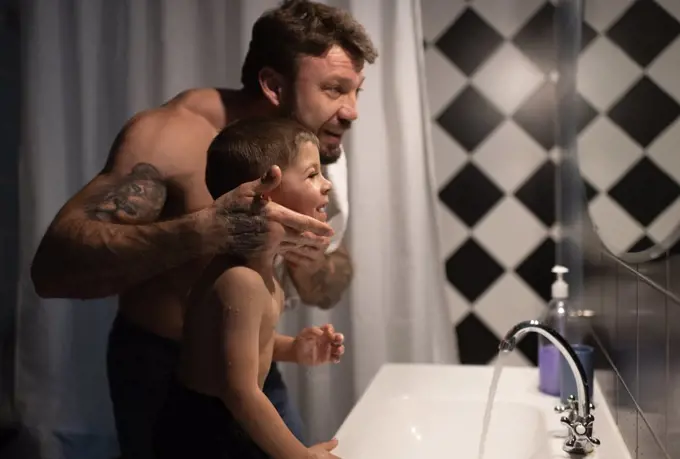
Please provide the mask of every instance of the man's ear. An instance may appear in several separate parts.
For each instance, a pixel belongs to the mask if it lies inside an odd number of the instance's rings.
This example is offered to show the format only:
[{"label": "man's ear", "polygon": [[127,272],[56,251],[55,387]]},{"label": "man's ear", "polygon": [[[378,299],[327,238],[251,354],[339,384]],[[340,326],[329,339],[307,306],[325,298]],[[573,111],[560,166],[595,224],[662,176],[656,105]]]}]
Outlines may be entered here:
[{"label": "man's ear", "polygon": [[274,106],[279,107],[282,102],[284,80],[281,74],[266,66],[265,68],[261,69],[258,75],[259,82],[263,94]]}]

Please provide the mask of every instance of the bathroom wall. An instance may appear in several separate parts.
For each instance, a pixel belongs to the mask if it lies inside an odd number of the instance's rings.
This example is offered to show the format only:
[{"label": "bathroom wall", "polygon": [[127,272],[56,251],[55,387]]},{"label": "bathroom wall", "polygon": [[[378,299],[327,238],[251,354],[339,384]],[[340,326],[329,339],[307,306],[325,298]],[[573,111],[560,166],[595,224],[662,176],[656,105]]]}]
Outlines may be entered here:
[{"label": "bathroom wall", "polygon": [[680,2],[668,0],[641,0],[634,2],[609,2],[586,1],[586,19],[597,25],[599,35],[580,57],[578,72],[578,90],[601,114],[579,137],[578,159],[582,175],[598,192],[583,215],[582,227],[585,247],[584,290],[577,303],[595,312],[594,335],[603,366],[595,373],[633,458],[680,458],[680,255],[680,246],[676,246],[655,260],[637,264],[625,263],[612,254],[638,251],[663,240],[680,226],[678,172],[680,168],[680,78]]},{"label": "bathroom wall", "polygon": [[[439,201],[441,261],[446,267],[450,315],[458,340],[462,363],[487,364],[494,361],[499,337],[514,323],[541,315],[549,296],[558,233],[555,223],[556,111],[555,88],[557,68],[553,2],[545,0],[480,0],[464,1],[422,0],[427,84],[434,144]],[[578,78],[578,111],[579,159],[583,162],[586,197],[601,230],[609,234],[618,250],[639,250],[669,234],[675,214],[680,218],[680,163],[673,160],[669,147],[680,141],[680,123],[666,130],[677,118],[680,80],[672,76],[680,62],[674,17],[680,17],[679,3],[672,1],[586,0]],[[535,363],[536,337],[529,335],[513,356],[515,365]]]},{"label": "bathroom wall", "polygon": [[14,316],[17,286],[18,234],[18,184],[19,130],[20,57],[19,46],[19,21],[17,1],[1,0],[0,5],[0,449],[7,436],[6,424],[11,420],[9,396],[12,390],[13,340]]}]

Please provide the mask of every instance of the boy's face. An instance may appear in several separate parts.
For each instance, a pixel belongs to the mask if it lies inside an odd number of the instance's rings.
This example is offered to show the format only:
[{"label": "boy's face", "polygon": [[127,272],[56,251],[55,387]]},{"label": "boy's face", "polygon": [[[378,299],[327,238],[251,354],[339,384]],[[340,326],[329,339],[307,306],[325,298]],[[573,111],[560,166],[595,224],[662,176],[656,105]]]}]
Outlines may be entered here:
[{"label": "boy's face", "polygon": [[311,142],[304,142],[301,146],[296,159],[283,172],[281,184],[271,194],[271,199],[281,205],[302,214],[308,215],[322,221],[327,221],[326,208],[328,202],[328,194],[331,188],[331,182],[324,177],[321,171],[320,157],[318,148]]}]

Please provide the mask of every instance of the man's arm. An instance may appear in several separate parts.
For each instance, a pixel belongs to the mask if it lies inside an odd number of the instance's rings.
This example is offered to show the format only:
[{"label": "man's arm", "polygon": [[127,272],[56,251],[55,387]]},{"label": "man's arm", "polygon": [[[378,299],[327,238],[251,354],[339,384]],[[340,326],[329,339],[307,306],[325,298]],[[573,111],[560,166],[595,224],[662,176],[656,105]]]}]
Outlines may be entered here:
[{"label": "man's arm", "polygon": [[156,222],[165,204],[168,188],[168,179],[183,170],[195,147],[181,134],[198,122],[164,108],[140,116],[124,129],[114,143],[107,165],[100,175],[88,184],[62,208],[48,229],[37,250],[31,269],[32,278],[37,292],[41,297],[93,298],[114,295],[161,272],[201,256],[216,253],[221,246],[229,224],[228,220],[217,218],[214,207],[173,220]]},{"label": "man's arm", "polygon": [[283,421],[275,408],[259,387],[258,380],[260,349],[260,339],[259,335],[264,307],[271,305],[271,295],[259,274],[245,267],[239,267],[228,270],[216,281],[214,289],[222,311],[223,334],[222,338],[224,361],[223,373],[225,377],[223,392],[224,403],[253,441],[268,454],[276,459],[301,459],[307,457],[308,449],[295,438]]},{"label": "man's arm", "polygon": [[315,305],[323,309],[330,309],[338,303],[351,282],[353,275],[353,268],[351,258],[346,247],[342,243],[338,249],[330,254],[321,254],[321,258],[318,264],[313,263],[306,265],[302,258],[287,258],[294,261],[288,264],[288,270],[301,300],[306,304]]}]

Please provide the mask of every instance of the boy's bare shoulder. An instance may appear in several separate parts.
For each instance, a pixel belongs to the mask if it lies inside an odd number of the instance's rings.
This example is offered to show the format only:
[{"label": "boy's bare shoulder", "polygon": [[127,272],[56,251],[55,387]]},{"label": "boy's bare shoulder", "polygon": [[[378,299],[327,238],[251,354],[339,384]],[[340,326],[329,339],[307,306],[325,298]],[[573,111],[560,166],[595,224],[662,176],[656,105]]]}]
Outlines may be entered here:
[{"label": "boy's bare shoulder", "polygon": [[264,279],[260,273],[246,266],[233,266],[227,268],[218,276],[213,284],[213,290],[222,301],[223,303],[244,302],[251,303],[254,301],[262,301],[271,296],[270,283],[269,279]]}]

